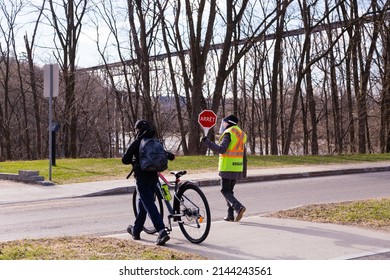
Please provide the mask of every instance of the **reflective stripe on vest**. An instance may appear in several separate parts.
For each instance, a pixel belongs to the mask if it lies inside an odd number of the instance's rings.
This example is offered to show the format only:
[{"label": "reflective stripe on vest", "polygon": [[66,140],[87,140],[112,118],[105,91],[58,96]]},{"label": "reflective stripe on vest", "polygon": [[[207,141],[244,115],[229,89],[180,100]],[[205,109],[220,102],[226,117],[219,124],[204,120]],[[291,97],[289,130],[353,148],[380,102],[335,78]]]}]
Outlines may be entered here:
[{"label": "reflective stripe on vest", "polygon": [[243,170],[244,145],[246,141],[247,137],[245,133],[237,126],[232,126],[223,133],[220,138],[220,143],[226,133],[230,133],[231,141],[228,147],[226,152],[224,154],[220,154],[219,159],[219,171],[238,172],[242,172]]}]

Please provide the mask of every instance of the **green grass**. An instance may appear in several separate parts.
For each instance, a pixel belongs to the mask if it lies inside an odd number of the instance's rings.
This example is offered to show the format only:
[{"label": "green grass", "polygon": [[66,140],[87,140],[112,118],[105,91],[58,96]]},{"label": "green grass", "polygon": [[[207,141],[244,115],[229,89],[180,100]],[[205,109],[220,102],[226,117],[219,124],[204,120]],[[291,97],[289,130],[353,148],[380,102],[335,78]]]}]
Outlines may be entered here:
[{"label": "green grass", "polygon": [[339,155],[309,156],[250,156],[248,160],[248,167],[275,167],[290,166],[305,165],[328,164],[343,164],[365,162],[390,161],[390,154],[356,154],[352,155]]},{"label": "green grass", "polygon": [[372,229],[390,232],[390,198],[383,198],[381,199],[373,199],[361,201],[355,201],[339,203],[321,204],[310,205],[281,211],[269,215],[280,218],[290,218],[314,222],[328,223],[332,223],[357,226]]},{"label": "green grass", "polygon": [[[129,167],[124,166],[119,159],[97,159],[94,158],[90,159],[62,159],[56,160],[56,166],[52,166],[52,181],[59,184],[78,182],[83,182],[118,178],[121,176],[124,178]],[[18,173],[19,170],[37,170],[41,176],[48,178],[49,170],[49,160],[36,160],[34,161],[9,161],[0,163],[0,172],[5,173]]]},{"label": "green grass", "polygon": [[[84,158],[82,159],[56,159],[56,166],[52,166],[52,181],[58,184],[62,184],[103,180],[124,179],[131,170],[131,166],[122,165],[120,158]],[[326,164],[336,163],[343,164],[362,162],[390,161],[390,154],[368,154],[358,155],[328,156],[248,156],[248,169],[259,168],[266,168],[303,165]],[[193,172],[216,171],[218,163],[218,156],[177,156],[175,160],[169,163],[169,170],[179,170],[184,169]],[[18,173],[19,170],[36,170],[47,179],[49,172],[49,160],[37,160],[33,161],[12,161],[0,162],[0,173]]]}]

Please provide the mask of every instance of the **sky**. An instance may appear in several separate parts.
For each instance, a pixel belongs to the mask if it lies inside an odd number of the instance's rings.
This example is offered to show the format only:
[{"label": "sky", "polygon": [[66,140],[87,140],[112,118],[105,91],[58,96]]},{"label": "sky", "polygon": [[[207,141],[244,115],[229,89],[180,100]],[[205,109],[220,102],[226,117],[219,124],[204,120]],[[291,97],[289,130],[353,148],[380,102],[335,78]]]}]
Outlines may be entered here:
[{"label": "sky", "polygon": [[[96,29],[91,22],[89,18],[85,18],[83,24],[78,46],[77,63],[78,67],[88,67],[102,64],[102,60],[97,50],[96,41]],[[55,47],[54,38],[54,28],[48,24],[48,20],[42,17],[42,22],[39,26],[35,41],[34,54],[34,62],[39,65],[58,63],[53,52]],[[23,57],[23,55],[26,51],[24,37],[26,33],[30,41],[31,41],[36,22],[38,15],[35,8],[31,8],[25,7],[17,16],[15,32],[16,38],[17,53],[19,57]],[[12,12],[11,5],[6,2],[14,2],[18,0],[0,0],[5,2],[8,12]],[[106,36],[109,30],[100,29],[101,36]],[[42,5],[42,0],[32,0],[33,4]],[[1,24],[5,25],[5,19],[1,17]],[[0,34],[0,43],[2,39]]]},{"label": "sky", "polygon": [[[79,68],[95,66],[103,64],[101,57],[97,49],[97,36],[96,21],[99,25],[99,44],[102,48],[106,43],[109,47],[105,55],[109,63],[111,63],[119,61],[116,49],[109,36],[109,31],[102,19],[98,19],[99,12],[94,2],[104,3],[109,8],[113,7],[110,20],[115,20],[123,41],[121,42],[125,47],[129,44],[128,39],[128,35],[129,29],[126,17],[127,8],[125,0],[89,0],[89,9],[95,9],[94,12],[89,11],[87,16],[83,19],[82,31],[78,45],[77,65]],[[35,63],[39,65],[56,63],[56,59],[53,53],[54,47],[54,28],[48,24],[49,18],[43,18],[39,27],[34,54]],[[37,7],[24,7],[22,12],[18,13],[16,34],[17,40],[17,52],[19,55],[26,51],[23,36],[27,33],[30,41],[37,17],[37,8],[42,5],[43,0],[29,0]],[[0,0],[0,6],[5,6],[8,12],[11,12],[14,3],[26,2],[28,0]],[[0,18],[1,25],[4,26],[4,19]],[[59,14],[63,9],[58,9]],[[220,4],[218,8],[223,9]],[[2,38],[0,33],[0,44]]]}]

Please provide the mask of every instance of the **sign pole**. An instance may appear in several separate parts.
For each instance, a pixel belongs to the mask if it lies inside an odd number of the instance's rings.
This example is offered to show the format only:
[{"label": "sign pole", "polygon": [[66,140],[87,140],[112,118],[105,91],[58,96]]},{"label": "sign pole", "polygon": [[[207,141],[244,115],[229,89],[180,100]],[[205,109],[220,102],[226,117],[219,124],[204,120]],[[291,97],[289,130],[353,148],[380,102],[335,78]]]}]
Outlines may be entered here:
[{"label": "sign pole", "polygon": [[48,137],[49,141],[49,180],[52,181],[52,165],[53,153],[52,149],[53,145],[52,140],[53,139],[52,130],[53,123],[52,118],[52,108],[53,98],[58,96],[59,88],[59,68],[57,64],[44,65],[44,91],[43,93],[44,97],[48,97],[49,99],[48,133],[49,133]]},{"label": "sign pole", "polygon": [[48,128],[49,136],[49,181],[53,180],[52,179],[52,134],[51,130],[52,126],[52,108],[53,88],[53,65],[50,65],[50,88],[49,107],[49,130]]}]

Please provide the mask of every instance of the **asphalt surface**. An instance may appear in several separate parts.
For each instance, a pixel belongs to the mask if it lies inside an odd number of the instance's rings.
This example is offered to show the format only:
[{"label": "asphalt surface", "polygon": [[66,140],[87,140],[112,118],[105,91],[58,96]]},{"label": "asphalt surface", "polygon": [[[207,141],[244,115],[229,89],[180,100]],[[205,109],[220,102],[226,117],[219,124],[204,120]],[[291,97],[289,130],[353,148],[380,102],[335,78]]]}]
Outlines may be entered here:
[{"label": "asphalt surface", "polygon": [[[244,216],[240,222],[236,223],[217,221],[213,222],[209,236],[202,244],[192,244],[185,239],[179,229],[171,231],[171,240],[165,245],[169,248],[196,253],[211,259],[272,260],[356,260],[360,259],[371,260],[390,260],[390,234],[348,226],[307,222],[288,219],[281,219],[258,216]],[[131,192],[134,188],[134,179],[61,185],[37,184],[27,184],[8,181],[0,181],[0,204],[34,201],[53,199],[117,194]],[[331,176],[357,173],[390,171],[390,162],[378,162],[341,165],[324,165],[248,170],[248,176],[245,181],[249,182],[313,177],[320,176]],[[216,173],[187,174],[185,179],[198,181],[201,186],[215,185],[219,183],[219,179]],[[153,245],[157,236],[142,234],[142,243]],[[127,234],[116,234],[115,238],[132,238]]]}]

